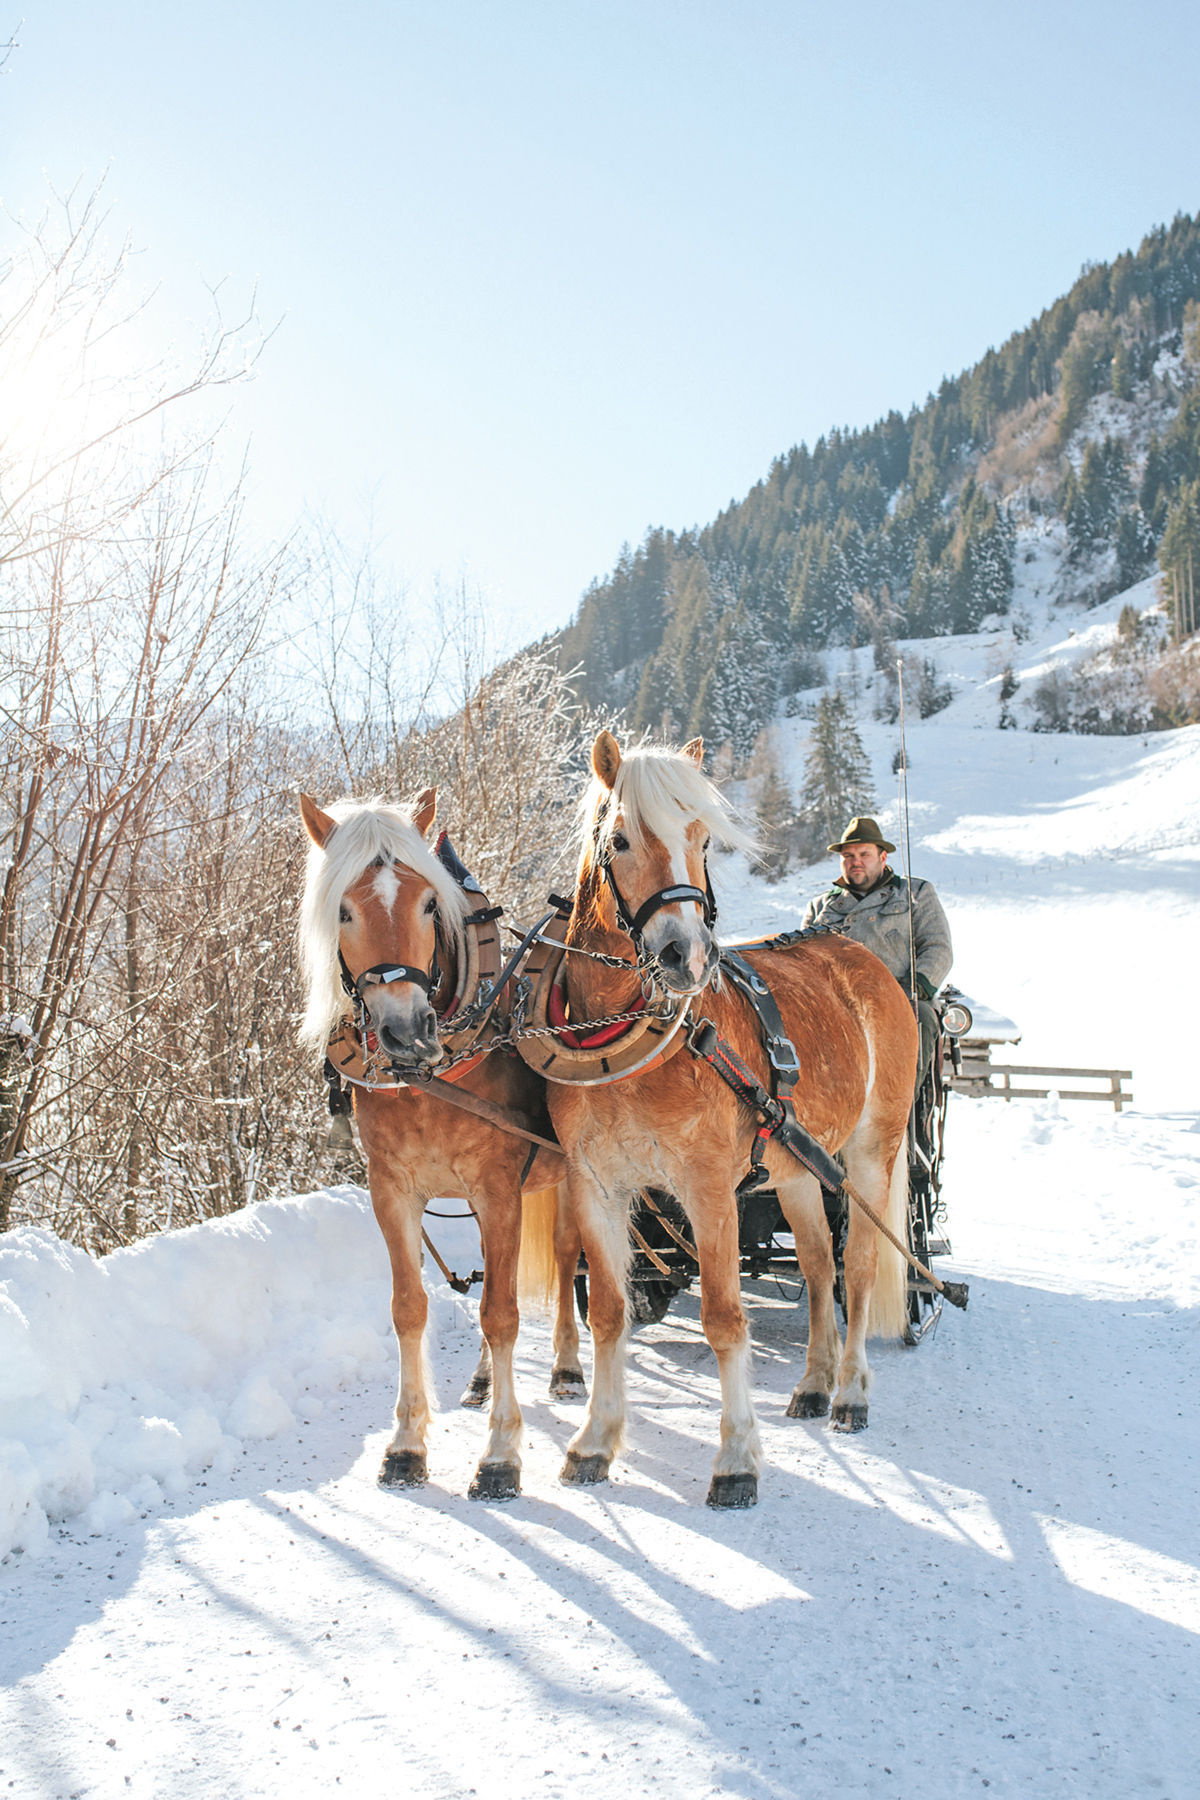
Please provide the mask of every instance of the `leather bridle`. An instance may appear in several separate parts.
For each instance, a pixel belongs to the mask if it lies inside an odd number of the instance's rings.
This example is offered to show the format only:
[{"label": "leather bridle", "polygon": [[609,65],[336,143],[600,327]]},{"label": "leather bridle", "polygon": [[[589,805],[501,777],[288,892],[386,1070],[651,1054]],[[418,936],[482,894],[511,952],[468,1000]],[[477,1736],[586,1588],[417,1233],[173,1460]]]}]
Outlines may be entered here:
[{"label": "leather bridle", "polygon": [[705,856],[705,889],[689,884],[671,884],[650,895],[638,908],[636,912],[632,912],[620,890],[611,860],[611,849],[600,850],[600,835],[608,810],[605,806],[597,817],[593,833],[593,843],[596,863],[602,872],[613,897],[619,921],[634,943],[639,969],[653,963],[653,957],[647,954],[644,941],[645,927],[657,911],[670,904],[692,900],[701,907],[705,926],[711,930],[717,918],[718,911]]}]

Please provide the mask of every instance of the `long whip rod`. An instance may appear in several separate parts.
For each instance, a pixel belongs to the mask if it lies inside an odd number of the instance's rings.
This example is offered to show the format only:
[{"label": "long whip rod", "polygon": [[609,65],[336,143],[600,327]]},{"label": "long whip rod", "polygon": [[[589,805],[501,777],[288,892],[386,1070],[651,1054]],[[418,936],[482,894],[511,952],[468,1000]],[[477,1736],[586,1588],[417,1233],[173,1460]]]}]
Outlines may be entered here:
[{"label": "long whip rod", "polygon": [[915,1015],[919,1016],[917,997],[915,961],[915,938],[907,771],[908,767],[906,741],[903,660],[898,656],[897,662],[899,699],[900,757],[899,803],[904,851],[905,872],[908,892],[909,949],[910,953],[910,994]]}]

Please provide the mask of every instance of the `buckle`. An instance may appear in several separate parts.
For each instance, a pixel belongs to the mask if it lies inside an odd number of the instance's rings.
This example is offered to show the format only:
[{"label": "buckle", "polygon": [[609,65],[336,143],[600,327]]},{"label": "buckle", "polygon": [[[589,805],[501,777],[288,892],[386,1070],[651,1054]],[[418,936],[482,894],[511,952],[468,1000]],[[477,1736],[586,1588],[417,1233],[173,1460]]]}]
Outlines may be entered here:
[{"label": "buckle", "polygon": [[799,1080],[800,1066],[794,1044],[786,1037],[767,1037],[766,1042],[767,1055],[772,1069],[777,1076],[794,1084]]},{"label": "buckle", "polygon": [[715,1025],[710,1019],[701,1018],[693,1026],[687,1036],[688,1048],[695,1054],[705,1059],[711,1060],[718,1036]]}]

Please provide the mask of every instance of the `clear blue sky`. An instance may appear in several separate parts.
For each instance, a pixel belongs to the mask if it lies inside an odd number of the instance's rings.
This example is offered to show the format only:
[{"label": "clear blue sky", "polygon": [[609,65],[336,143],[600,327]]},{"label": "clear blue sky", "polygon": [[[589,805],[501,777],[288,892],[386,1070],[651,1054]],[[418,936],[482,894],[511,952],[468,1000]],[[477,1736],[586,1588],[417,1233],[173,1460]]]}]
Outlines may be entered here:
[{"label": "clear blue sky", "polygon": [[773,455],[838,423],[861,425],[912,402],[1023,324],[1069,285],[1084,261],[1108,259],[1178,212],[1200,208],[1200,8],[1192,4],[811,4],[806,0],[460,0],[434,4],[232,0],[27,0],[18,48],[0,82],[0,193],[9,212],[36,212],[48,179],[61,188],[106,174],[115,236],[129,231],[179,330],[203,310],[205,286],[227,277],[231,306],[256,286],[262,319],[283,322],[234,414],[234,430],[252,439],[256,524],[280,532],[307,506],[355,537],[371,515],[385,562],[418,585],[463,573],[512,617],[518,640],[564,621],[585,586],[650,525],[701,523],[765,472]]}]

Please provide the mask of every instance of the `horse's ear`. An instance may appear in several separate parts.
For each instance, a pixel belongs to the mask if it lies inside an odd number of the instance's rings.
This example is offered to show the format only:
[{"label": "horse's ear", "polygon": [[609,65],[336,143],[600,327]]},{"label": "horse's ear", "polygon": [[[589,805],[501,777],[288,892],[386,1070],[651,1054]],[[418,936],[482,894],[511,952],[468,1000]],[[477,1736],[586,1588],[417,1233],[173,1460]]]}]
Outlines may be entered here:
[{"label": "horse's ear", "polygon": [[437,801],[437,788],[430,788],[423,791],[418,797],[414,811],[414,823],[423,837],[428,836],[436,815]]},{"label": "horse's ear", "polygon": [[698,767],[702,766],[704,755],[704,739],[699,736],[689,741],[683,748],[682,754],[687,757]]},{"label": "horse's ear", "polygon": [[591,751],[591,766],[596,776],[607,789],[611,790],[615,783],[622,759],[620,749],[614,736],[607,730],[602,730],[595,739]]},{"label": "horse's ear", "polygon": [[313,843],[319,848],[324,848],[329,837],[336,827],[336,820],[322,810],[310,796],[302,793],[299,797],[299,806],[302,819],[306,830]]}]

